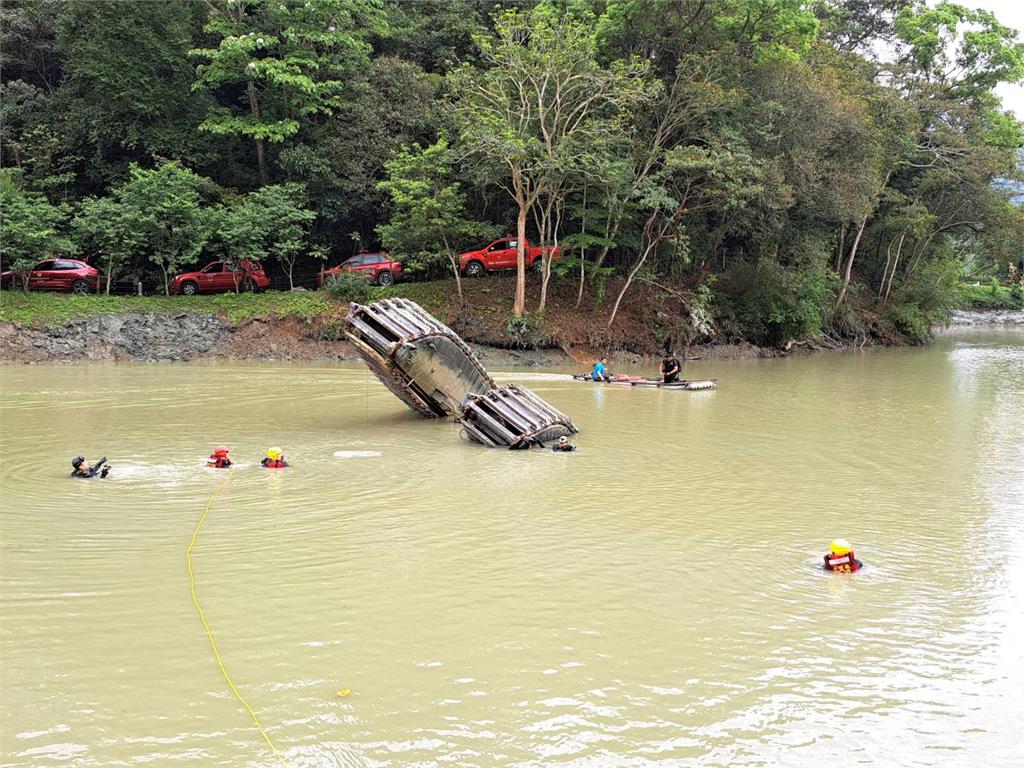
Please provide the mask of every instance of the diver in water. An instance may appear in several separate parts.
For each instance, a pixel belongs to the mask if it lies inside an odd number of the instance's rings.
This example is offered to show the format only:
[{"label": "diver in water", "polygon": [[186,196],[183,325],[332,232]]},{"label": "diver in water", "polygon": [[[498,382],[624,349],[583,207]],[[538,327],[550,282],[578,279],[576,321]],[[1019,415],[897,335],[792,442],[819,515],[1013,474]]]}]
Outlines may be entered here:
[{"label": "diver in water", "polygon": [[284,468],[289,466],[280,448],[277,447],[267,448],[266,457],[261,461],[261,465],[266,468]]},{"label": "diver in water", "polygon": [[824,569],[827,571],[843,573],[853,573],[863,568],[863,563],[857,558],[849,543],[843,539],[835,539],[830,544],[830,551],[824,555]]},{"label": "diver in water", "polygon": [[568,452],[575,451],[576,447],[568,442],[568,437],[563,435],[558,440],[556,444],[552,447],[552,451],[559,452]]},{"label": "diver in water", "polygon": [[70,477],[86,479],[98,476],[101,478],[106,478],[111,468],[106,464],[107,458],[103,457],[92,465],[87,464],[84,456],[78,455],[72,461],[73,470]]},{"label": "diver in water", "polygon": [[218,468],[228,468],[232,466],[232,462],[228,456],[229,450],[226,446],[221,445],[216,448],[213,454],[211,454],[207,463],[207,467]]}]

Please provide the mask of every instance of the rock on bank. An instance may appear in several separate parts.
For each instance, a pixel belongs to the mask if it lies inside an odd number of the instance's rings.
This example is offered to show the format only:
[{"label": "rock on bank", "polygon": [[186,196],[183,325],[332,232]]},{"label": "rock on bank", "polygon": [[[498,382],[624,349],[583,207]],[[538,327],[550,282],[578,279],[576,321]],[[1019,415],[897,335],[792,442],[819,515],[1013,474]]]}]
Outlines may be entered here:
[{"label": "rock on bank", "polygon": [[0,323],[0,363],[35,363],[109,361],[164,362],[214,358],[228,359],[354,359],[354,355],[345,342],[322,338],[298,321],[291,319],[277,321],[251,320],[235,325],[217,316],[188,312],[167,313],[153,312],[130,312],[104,315],[69,321],[62,326],[46,328],[25,327],[12,323]]}]

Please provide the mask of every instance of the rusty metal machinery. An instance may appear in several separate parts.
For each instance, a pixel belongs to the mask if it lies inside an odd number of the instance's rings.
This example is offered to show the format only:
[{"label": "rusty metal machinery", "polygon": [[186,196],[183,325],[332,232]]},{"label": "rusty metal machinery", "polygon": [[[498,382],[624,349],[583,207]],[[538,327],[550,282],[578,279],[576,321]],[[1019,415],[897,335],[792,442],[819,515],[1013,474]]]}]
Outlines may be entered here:
[{"label": "rusty metal machinery", "polygon": [[460,405],[468,394],[495,388],[495,383],[463,340],[453,331],[412,301],[397,298],[382,300],[369,305],[352,304],[346,319],[349,327],[346,335],[376,377],[411,408],[427,418],[457,415]]},{"label": "rusty metal machinery", "polygon": [[531,443],[541,443],[577,433],[579,429],[567,416],[551,406],[531,391],[514,383],[493,389],[481,394],[470,394],[463,403],[459,419],[468,437],[489,447],[508,446],[524,447]]},{"label": "rusty metal machinery", "polygon": [[369,305],[351,304],[346,335],[364,361],[381,382],[412,409],[425,417],[455,416],[462,423],[467,436],[487,446],[510,446],[555,439],[579,431],[572,421],[528,390],[516,385],[498,387],[465,342],[453,331],[412,301],[396,298],[382,300]]}]

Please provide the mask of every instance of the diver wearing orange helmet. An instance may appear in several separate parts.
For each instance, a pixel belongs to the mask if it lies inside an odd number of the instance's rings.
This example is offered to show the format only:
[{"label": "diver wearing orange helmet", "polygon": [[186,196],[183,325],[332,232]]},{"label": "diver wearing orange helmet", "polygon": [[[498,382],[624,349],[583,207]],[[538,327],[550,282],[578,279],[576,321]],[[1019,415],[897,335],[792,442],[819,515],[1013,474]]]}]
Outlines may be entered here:
[{"label": "diver wearing orange helmet", "polygon": [[210,455],[207,466],[220,469],[232,466],[232,462],[228,456],[229,450],[226,446],[220,445],[215,449],[214,453]]}]

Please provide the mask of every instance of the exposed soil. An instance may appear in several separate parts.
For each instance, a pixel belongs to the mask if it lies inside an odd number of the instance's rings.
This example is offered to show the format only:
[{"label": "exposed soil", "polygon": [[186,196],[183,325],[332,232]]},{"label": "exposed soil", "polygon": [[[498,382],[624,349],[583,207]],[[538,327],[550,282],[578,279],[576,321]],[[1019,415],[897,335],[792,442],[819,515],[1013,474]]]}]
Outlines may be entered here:
[{"label": "exposed soil", "polygon": [[[476,349],[486,366],[585,366],[605,354],[616,364],[637,364],[659,355],[667,344],[682,354],[688,323],[679,298],[644,283],[633,286],[610,329],[607,322],[618,286],[610,280],[605,292],[586,291],[577,309],[573,280],[551,280],[547,309],[542,320],[533,314],[517,324],[508,320],[515,284],[509,275],[464,281],[465,301],[459,302],[450,282],[420,283],[399,286],[390,293],[411,297],[448,324]],[[222,314],[195,311],[142,311],[135,309],[72,320],[47,328],[0,322],[0,360],[1,364],[106,361],[183,361],[201,359],[261,360],[358,360],[343,334],[346,305],[325,301],[326,310],[307,320],[293,317],[282,319],[258,318],[231,322]],[[786,353],[745,343],[692,346],[685,352],[692,356],[715,359],[770,357]],[[530,275],[527,311],[535,310],[540,289],[538,276]]]}]

